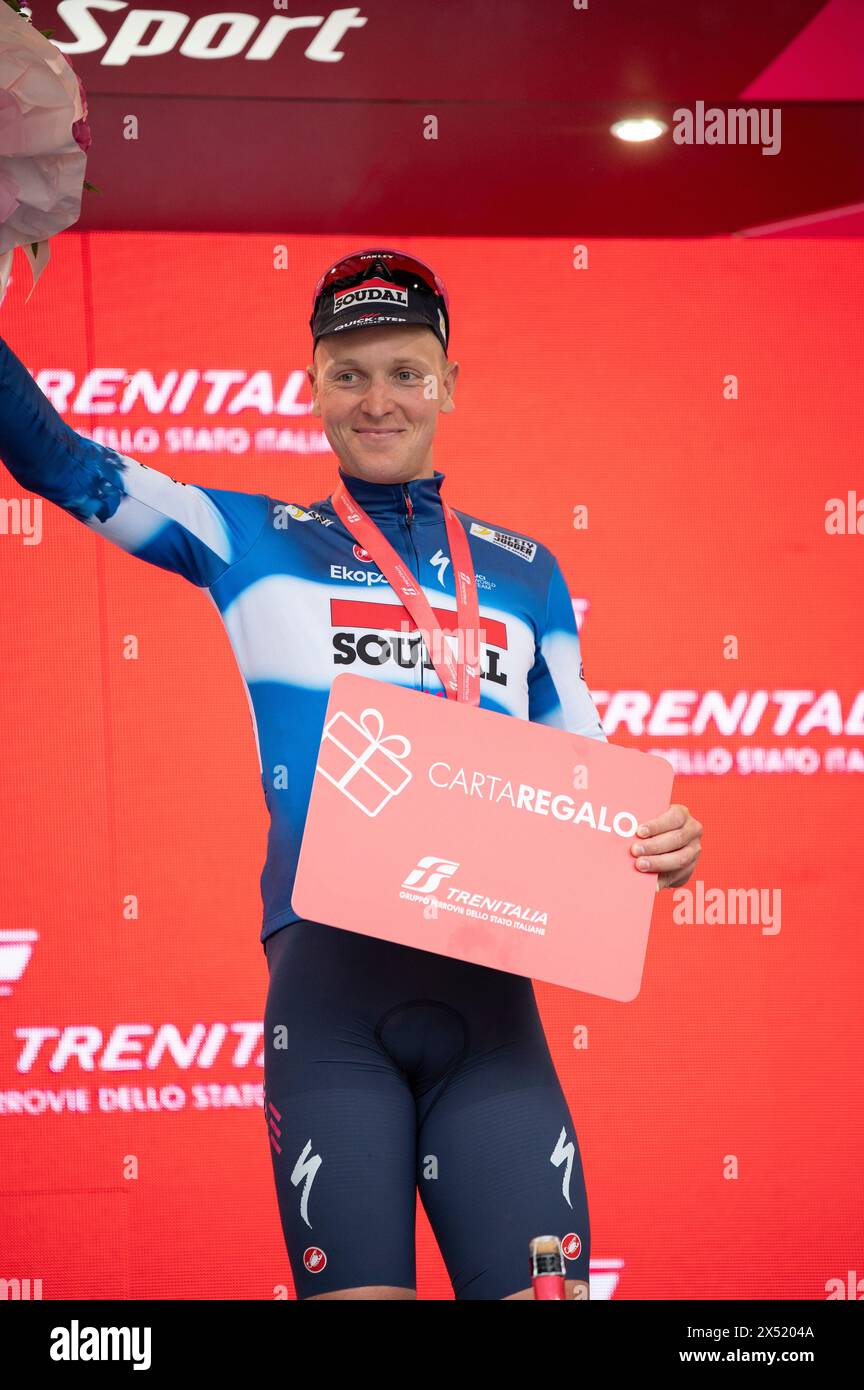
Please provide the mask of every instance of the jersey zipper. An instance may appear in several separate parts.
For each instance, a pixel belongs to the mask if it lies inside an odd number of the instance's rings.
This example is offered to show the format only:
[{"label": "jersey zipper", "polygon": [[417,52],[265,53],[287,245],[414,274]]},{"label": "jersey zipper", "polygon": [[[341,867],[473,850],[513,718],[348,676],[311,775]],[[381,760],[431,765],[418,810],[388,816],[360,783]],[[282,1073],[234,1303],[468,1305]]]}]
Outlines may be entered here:
[{"label": "jersey zipper", "polygon": [[[419,569],[420,565],[419,556],[415,545],[411,528],[414,521],[414,510],[408,489],[407,483],[403,483],[402,488],[406,511],[406,522],[412,547],[416,561],[415,572],[419,581]],[[423,660],[425,649],[421,644],[420,652],[418,656],[418,665],[420,677],[420,688],[421,692],[425,690],[424,681],[425,677],[424,672]]]},{"label": "jersey zipper", "polygon": [[406,520],[409,527],[413,521],[414,515],[413,505],[411,501],[407,483],[402,484],[404,498],[406,507]]}]

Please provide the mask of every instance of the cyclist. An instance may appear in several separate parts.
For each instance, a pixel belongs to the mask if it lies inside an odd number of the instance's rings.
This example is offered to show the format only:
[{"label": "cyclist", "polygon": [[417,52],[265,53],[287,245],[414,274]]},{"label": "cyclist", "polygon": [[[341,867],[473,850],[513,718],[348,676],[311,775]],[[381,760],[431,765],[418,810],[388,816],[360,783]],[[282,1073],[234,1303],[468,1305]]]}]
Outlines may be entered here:
[{"label": "cyclist", "polygon": [[[0,340],[0,454],[16,479],[130,553],[186,578],[215,599],[248,691],[270,828],[261,885],[264,908],[261,938],[270,972],[265,1015],[264,1108],[281,1219],[298,1298],[415,1298],[414,1222],[418,1189],[458,1299],[524,1298],[529,1238],[552,1231],[565,1238],[569,1297],[588,1297],[590,1228],[583,1168],[573,1121],[551,1059],[530,980],[299,918],[291,904],[291,891],[331,681],[343,669],[443,696],[448,693],[402,602],[350,528],[342,487],[409,568],[439,618],[457,612],[450,539],[459,526],[467,537],[481,609],[480,706],[603,739],[603,728],[584,681],[577,628],[560,564],[541,542],[449,508],[431,455],[438,414],[453,410],[458,363],[448,360],[449,302],[443,282],[423,261],[392,248],[370,248],[345,257],[321,277],[313,297],[312,406],[339,460],[334,494],[308,507],[250,493],[190,486],[78,434],[65,423],[6,344]],[[670,887],[687,880],[698,855],[701,826],[679,805],[648,825],[643,862]]]}]

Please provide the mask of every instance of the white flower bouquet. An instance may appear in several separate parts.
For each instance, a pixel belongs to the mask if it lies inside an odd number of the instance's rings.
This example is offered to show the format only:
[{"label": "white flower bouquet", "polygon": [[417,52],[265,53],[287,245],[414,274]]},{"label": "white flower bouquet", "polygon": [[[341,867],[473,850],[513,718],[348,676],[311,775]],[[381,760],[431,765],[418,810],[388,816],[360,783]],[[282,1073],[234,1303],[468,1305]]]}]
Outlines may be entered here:
[{"label": "white flower bouquet", "polygon": [[33,272],[33,289],[49,258],[49,239],[78,220],[84,187],[98,191],[85,181],[86,153],[91,143],[85,90],[65,56],[50,42],[50,31],[39,31],[29,23],[29,12],[16,0],[0,0],[0,302],[5,294],[16,246],[22,248]]}]

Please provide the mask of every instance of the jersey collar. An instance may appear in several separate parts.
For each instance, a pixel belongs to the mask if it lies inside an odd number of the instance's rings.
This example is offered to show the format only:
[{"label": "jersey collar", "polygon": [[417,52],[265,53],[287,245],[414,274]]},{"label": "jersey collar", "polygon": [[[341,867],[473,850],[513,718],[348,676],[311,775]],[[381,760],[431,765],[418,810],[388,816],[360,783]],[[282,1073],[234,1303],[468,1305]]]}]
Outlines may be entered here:
[{"label": "jersey collar", "polygon": [[414,479],[406,483],[381,483],[373,482],[350,475],[339,465],[338,472],[350,494],[369,516],[377,522],[406,518],[409,510],[406,500],[406,489],[409,496],[415,522],[443,521],[443,511],[440,490],[446,475],[436,469],[432,476]]}]

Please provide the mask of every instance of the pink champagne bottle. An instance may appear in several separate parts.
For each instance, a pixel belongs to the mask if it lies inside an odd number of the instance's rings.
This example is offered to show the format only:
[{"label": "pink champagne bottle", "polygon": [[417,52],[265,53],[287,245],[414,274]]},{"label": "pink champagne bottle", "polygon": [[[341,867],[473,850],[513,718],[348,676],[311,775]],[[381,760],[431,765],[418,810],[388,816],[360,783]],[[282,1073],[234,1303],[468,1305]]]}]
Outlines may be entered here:
[{"label": "pink champagne bottle", "polygon": [[533,1290],[535,1299],[566,1300],[565,1265],[560,1239],[553,1235],[544,1235],[532,1239],[529,1246],[529,1263]]}]

